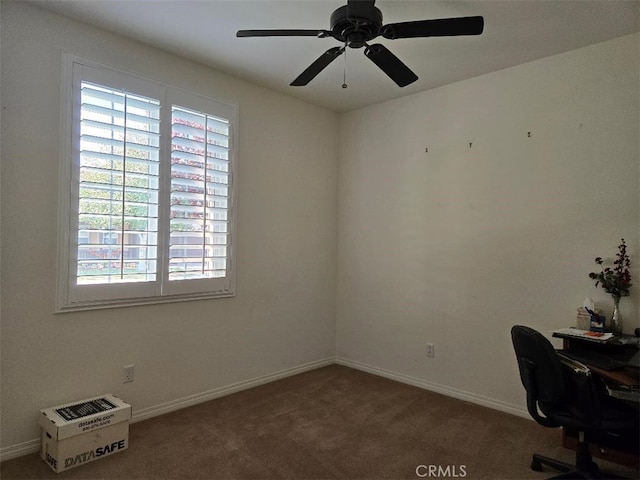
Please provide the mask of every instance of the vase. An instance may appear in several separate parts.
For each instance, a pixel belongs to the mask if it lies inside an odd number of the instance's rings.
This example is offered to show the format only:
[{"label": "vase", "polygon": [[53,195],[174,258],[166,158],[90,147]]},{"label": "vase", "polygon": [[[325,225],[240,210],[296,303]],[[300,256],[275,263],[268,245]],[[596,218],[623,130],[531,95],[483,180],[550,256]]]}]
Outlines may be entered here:
[{"label": "vase", "polygon": [[623,328],[622,321],[619,309],[620,296],[613,296],[614,304],[614,308],[612,313],[610,322],[609,329],[614,335],[621,335]]}]

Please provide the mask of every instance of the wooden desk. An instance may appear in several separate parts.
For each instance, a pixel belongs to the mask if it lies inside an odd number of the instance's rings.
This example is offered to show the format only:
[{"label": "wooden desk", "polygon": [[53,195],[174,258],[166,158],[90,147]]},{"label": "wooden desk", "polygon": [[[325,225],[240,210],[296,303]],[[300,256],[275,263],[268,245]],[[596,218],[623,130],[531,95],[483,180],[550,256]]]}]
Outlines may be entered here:
[{"label": "wooden desk", "polygon": [[[638,349],[639,345],[621,343],[616,339],[606,342],[601,342],[553,333],[553,337],[563,338],[563,350],[579,349],[583,350],[590,349],[609,356],[614,359],[624,361],[631,357]],[[614,449],[611,445],[591,445],[592,456],[637,469],[640,469],[640,456],[638,451],[625,451],[624,446],[616,445]],[[587,365],[594,375],[598,377],[607,384],[620,385],[640,385],[640,372],[638,368],[632,367],[625,367],[620,369],[610,370],[602,369],[583,361]],[[577,432],[563,428],[562,443],[565,448],[576,449],[577,443]],[[640,408],[640,404],[635,404],[635,408]],[[628,339],[633,337],[624,336]]]},{"label": "wooden desk", "polygon": [[620,368],[622,369],[608,370],[602,369],[590,364],[585,363],[594,374],[603,379],[604,383],[613,383],[613,384],[629,386],[640,385],[640,371],[638,368],[630,367]]}]

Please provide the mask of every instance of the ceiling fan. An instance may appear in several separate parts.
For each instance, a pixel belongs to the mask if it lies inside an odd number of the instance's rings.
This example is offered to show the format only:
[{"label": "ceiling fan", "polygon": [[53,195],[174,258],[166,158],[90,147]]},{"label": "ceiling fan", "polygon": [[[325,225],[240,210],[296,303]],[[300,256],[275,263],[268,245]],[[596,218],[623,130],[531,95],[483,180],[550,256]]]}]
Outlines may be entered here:
[{"label": "ceiling fan", "polygon": [[483,16],[474,16],[403,22],[383,25],[381,12],[375,5],[375,0],[348,0],[346,5],[339,8],[332,13],[330,19],[331,30],[287,29],[253,30],[238,30],[236,37],[305,36],[312,36],[320,38],[332,37],[345,45],[330,48],[316,60],[292,82],[290,86],[305,86],[333,61],[345,51],[346,47],[357,48],[365,47],[364,54],[401,88],[412,83],[419,78],[404,63],[382,44],[370,44],[366,43],[380,36],[390,40],[410,38],[441,36],[478,35],[483,32],[484,22]]}]

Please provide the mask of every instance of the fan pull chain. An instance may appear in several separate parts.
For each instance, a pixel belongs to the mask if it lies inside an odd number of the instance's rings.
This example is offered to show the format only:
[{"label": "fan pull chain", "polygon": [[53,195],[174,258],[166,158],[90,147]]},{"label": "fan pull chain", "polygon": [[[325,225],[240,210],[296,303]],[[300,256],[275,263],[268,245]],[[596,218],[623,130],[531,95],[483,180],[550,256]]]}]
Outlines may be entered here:
[{"label": "fan pull chain", "polygon": [[348,88],[348,86],[346,82],[346,74],[347,54],[347,46],[345,43],[344,58],[344,62],[343,77],[343,81],[342,88],[344,89]]}]

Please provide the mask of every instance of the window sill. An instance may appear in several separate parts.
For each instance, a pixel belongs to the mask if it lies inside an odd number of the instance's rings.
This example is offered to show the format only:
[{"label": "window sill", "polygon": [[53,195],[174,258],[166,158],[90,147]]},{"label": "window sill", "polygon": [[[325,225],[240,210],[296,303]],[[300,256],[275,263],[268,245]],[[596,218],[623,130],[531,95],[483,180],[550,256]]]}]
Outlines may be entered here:
[{"label": "window sill", "polygon": [[114,308],[131,307],[146,305],[163,304],[193,301],[235,297],[235,291],[223,290],[225,291],[183,295],[176,295],[159,297],[124,299],[109,301],[86,302],[70,304],[58,305],[54,313],[56,314],[80,311],[98,310]]}]

